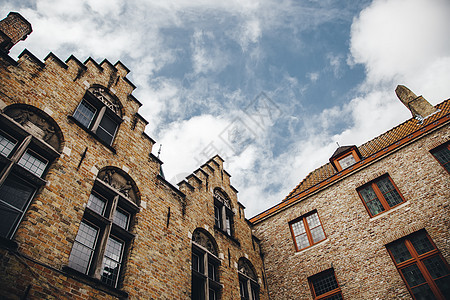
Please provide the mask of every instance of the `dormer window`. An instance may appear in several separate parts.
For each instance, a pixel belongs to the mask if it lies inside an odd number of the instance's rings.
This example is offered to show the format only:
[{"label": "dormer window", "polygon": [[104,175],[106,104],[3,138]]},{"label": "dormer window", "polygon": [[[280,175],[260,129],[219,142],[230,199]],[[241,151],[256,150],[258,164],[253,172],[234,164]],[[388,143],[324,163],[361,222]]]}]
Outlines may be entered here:
[{"label": "dormer window", "polygon": [[357,162],[361,160],[361,155],[359,152],[357,147],[353,145],[354,146],[342,146],[337,149],[334,153],[330,159],[330,161],[335,169],[339,172],[353,165]]},{"label": "dormer window", "polygon": [[87,92],[75,111],[72,118],[83,128],[89,132],[93,133],[99,140],[110,146],[114,139],[119,125],[122,121],[121,106],[119,100],[114,96],[107,92],[106,88],[98,87],[92,87]]}]

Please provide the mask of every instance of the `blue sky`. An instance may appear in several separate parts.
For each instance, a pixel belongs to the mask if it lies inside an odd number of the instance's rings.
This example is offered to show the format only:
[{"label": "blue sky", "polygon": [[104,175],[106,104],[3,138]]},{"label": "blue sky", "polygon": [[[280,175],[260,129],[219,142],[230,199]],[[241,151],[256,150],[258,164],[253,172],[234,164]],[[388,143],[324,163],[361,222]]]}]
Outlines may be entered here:
[{"label": "blue sky", "polygon": [[178,1],[60,0],[12,1],[0,0],[0,17],[5,17],[9,11],[18,11],[33,24],[33,32],[27,40],[18,44],[11,54],[15,58],[25,47],[42,60],[50,50],[63,60],[73,54],[83,62],[89,55],[99,62],[106,58],[113,63],[120,59],[132,72],[127,76],[137,87],[133,94],[144,104],[140,112],[149,122],[146,132],[157,141],[153,153],[163,144],[161,157],[167,179],[175,184],[218,152],[225,160],[225,167],[232,176],[232,184],[240,191],[239,200],[247,207],[246,216],[250,217],[282,200],[307,174],[327,161],[338,145],[360,145],[410,117],[409,113],[396,98],[394,90],[397,84],[404,84],[434,104],[450,97],[450,2],[446,0],[379,0],[341,1],[323,0],[273,1],[269,0],[245,1],[182,0]]}]

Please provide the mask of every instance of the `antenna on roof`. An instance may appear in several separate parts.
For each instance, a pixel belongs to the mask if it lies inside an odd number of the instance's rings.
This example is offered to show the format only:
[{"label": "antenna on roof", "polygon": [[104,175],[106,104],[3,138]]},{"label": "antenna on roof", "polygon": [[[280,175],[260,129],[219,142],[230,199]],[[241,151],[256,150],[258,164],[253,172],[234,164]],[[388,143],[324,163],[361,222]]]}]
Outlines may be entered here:
[{"label": "antenna on roof", "polygon": [[336,143],[339,148],[340,146],[338,142],[337,141]]},{"label": "antenna on roof", "polygon": [[158,156],[157,157],[159,158],[161,152],[162,144],[160,144],[160,147],[158,151]]}]

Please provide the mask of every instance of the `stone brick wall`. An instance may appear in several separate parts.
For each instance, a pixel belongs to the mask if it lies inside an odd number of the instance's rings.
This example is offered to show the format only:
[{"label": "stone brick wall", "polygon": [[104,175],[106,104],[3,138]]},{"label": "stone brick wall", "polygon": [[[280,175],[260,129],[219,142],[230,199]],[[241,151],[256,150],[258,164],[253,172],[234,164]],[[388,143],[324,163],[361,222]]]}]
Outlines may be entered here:
[{"label": "stone brick wall", "polygon": [[[17,249],[8,249],[0,245],[0,296],[13,299],[19,299],[28,293],[28,299],[119,299],[127,296],[131,299],[191,299],[191,240],[193,231],[200,227],[206,229],[215,239],[219,247],[221,263],[219,274],[223,289],[222,299],[239,299],[239,288],[237,262],[240,257],[247,257],[256,269],[261,288],[261,299],[268,299],[264,286],[262,265],[258,247],[254,251],[250,226],[244,217],[243,208],[237,203],[237,192],[230,184],[230,177],[223,168],[223,162],[218,156],[205,164],[182,184],[179,190],[159,176],[161,161],[151,154],[154,141],[143,132],[147,123],[137,112],[141,104],[131,93],[136,88],[126,77],[128,69],[121,63],[112,64],[106,60],[99,64],[90,58],[84,64],[72,56],[64,62],[51,53],[42,62],[26,49],[16,62],[10,58],[0,58],[0,108],[3,112],[9,105],[20,104],[31,105],[52,118],[60,127],[62,144],[59,157],[52,164],[44,177],[46,184],[37,191],[12,240],[17,245]],[[127,173],[135,182],[141,198],[140,206],[131,232],[135,235],[127,253],[118,289],[110,288],[99,281],[72,271],[67,267],[71,250],[98,172],[105,167],[115,167]],[[80,126],[71,117],[88,89],[94,85],[102,85],[118,98],[122,105],[122,121],[110,148]],[[234,221],[236,242],[214,228],[213,189],[219,186],[230,196],[235,213]]]},{"label": "stone brick wall", "polygon": [[[450,261],[449,224],[449,175],[428,151],[447,141],[450,134],[450,129],[448,123],[442,127],[411,143],[395,152],[387,154],[379,160],[322,190],[298,202],[292,206],[254,225],[255,234],[260,238],[266,269],[271,299],[312,299],[307,277],[333,267],[345,299],[412,299],[385,247],[386,244],[421,229],[426,230],[446,260]],[[388,172],[407,202],[372,218],[370,217],[356,190],[360,186]],[[301,251],[296,252],[288,223],[300,216],[317,209],[327,239]]]}]

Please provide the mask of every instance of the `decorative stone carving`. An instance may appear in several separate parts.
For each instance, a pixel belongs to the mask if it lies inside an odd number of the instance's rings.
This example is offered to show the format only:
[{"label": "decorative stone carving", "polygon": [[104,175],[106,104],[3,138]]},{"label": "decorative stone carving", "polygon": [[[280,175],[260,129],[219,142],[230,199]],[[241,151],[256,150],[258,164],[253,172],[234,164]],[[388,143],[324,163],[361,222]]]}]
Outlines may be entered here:
[{"label": "decorative stone carving", "polygon": [[108,91],[104,88],[100,87],[94,87],[89,89],[89,92],[93,95],[109,108],[113,111],[119,116],[121,117],[121,109],[120,104],[116,98],[110,95]]},{"label": "decorative stone carving", "polygon": [[218,254],[216,253],[218,253],[214,243],[209,236],[204,233],[203,231],[199,230],[195,230],[192,236],[192,240],[197,244],[202,246],[208,250],[210,252],[217,256]]},{"label": "decorative stone carving", "polygon": [[253,270],[252,266],[250,266],[249,262],[246,260],[242,258],[238,260],[238,271],[243,274],[252,279],[256,281],[257,279],[257,277],[254,271]]},{"label": "decorative stone carving", "polygon": [[214,192],[214,198],[216,199],[230,209],[232,209],[231,204],[231,202],[228,196],[224,193],[218,189],[215,189]]},{"label": "decorative stone carving", "polygon": [[98,175],[98,178],[122,194],[136,204],[138,204],[138,191],[135,185],[133,180],[124,172],[119,169],[107,168],[100,171]]},{"label": "decorative stone carving", "polygon": [[35,108],[30,106],[23,106],[19,107],[7,107],[5,113],[15,121],[24,127],[24,129],[43,140],[53,147],[54,149],[58,151],[61,143],[57,133],[57,126],[55,122],[51,118],[47,116],[42,112]]}]

